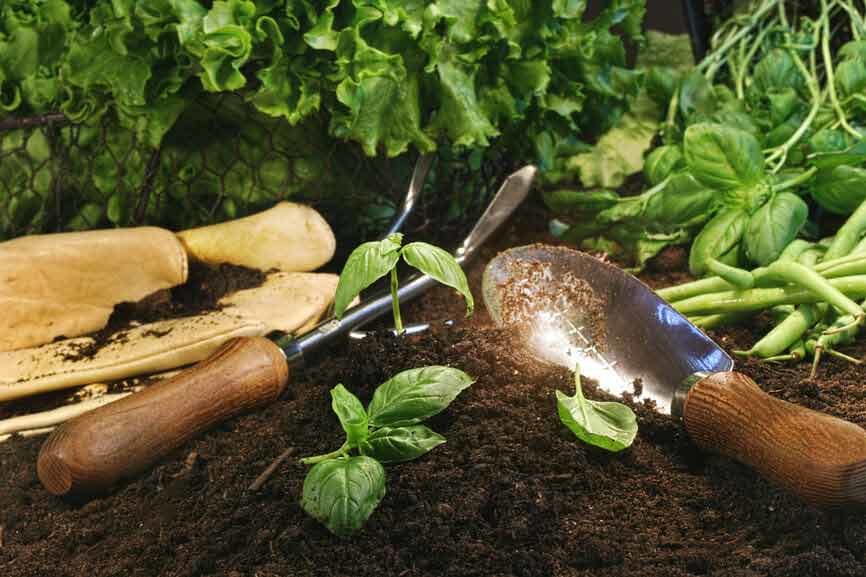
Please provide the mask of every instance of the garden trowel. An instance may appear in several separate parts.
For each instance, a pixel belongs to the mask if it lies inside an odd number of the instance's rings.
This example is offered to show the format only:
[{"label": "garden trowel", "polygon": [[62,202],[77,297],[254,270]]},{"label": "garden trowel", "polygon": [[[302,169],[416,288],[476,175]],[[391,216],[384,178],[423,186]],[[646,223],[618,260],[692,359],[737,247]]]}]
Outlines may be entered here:
[{"label": "garden trowel", "polygon": [[813,505],[833,508],[866,505],[866,431],[849,422],[783,401],[764,393],[750,378],[733,370],[735,364],[725,351],[639,280],[619,268],[580,251],[540,244],[517,247],[498,254],[486,267],[483,283],[484,302],[497,325],[514,327],[536,357],[574,369],[597,382],[600,388],[616,396],[629,391],[637,400],[653,400],[657,409],[681,421],[692,439],[704,449],[713,450],[752,466],[762,475]]},{"label": "garden trowel", "polygon": [[[134,394],[75,418],[55,430],[42,447],[37,463],[37,473],[45,488],[57,495],[93,493],[105,489],[120,479],[138,473],[194,436],[236,414],[274,401],[285,388],[291,373],[309,352],[348,334],[352,330],[392,309],[391,293],[384,293],[348,310],[342,318],[323,322],[299,338],[276,342],[263,337],[242,337],[228,342],[207,359],[192,368]],[[537,170],[534,166],[525,166],[507,178],[471,231],[453,254],[461,264],[472,257],[489,236],[502,225],[527,195]],[[397,295],[401,302],[417,296],[437,282],[431,277],[420,273],[402,282]]]}]

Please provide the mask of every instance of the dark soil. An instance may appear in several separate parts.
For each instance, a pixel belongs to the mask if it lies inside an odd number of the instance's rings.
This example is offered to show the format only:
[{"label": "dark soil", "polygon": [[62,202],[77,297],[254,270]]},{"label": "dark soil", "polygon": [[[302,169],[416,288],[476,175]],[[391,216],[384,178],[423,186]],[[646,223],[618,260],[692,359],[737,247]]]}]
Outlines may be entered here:
[{"label": "dark soil", "polygon": [[[615,455],[580,443],[557,419],[554,390],[572,391],[572,376],[566,370],[532,361],[515,343],[512,332],[494,329],[480,303],[475,317],[454,327],[404,339],[379,336],[340,345],[319,355],[297,372],[282,399],[262,411],[228,421],[174,453],[144,475],[86,503],[70,503],[50,496],[37,481],[34,464],[42,439],[16,439],[0,445],[0,575],[11,577],[100,576],[459,576],[687,576],[746,577],[769,576],[866,576],[866,519],[856,514],[834,516],[811,510],[736,463],[698,451],[674,421],[642,406],[634,406],[641,427],[633,447]],[[457,366],[478,379],[445,411],[429,422],[448,442],[417,461],[387,467],[387,494],[359,536],[348,539],[335,538],[300,509],[299,500],[306,468],[296,458],[333,450],[341,443],[342,431],[330,408],[328,390],[340,382],[367,401],[378,384],[400,370],[433,363]],[[739,368],[776,396],[866,425],[866,369],[827,358],[816,381],[807,380],[808,367],[742,363]],[[403,310],[407,321],[463,319],[463,302],[449,290],[438,288]],[[545,215],[528,206],[514,225],[491,244],[498,249],[545,239]],[[713,334],[726,349],[746,348],[764,327],[759,324]],[[246,488],[288,446],[296,451],[256,493]],[[643,276],[650,284],[665,284],[683,276],[665,263]],[[490,247],[468,272],[477,298],[482,266],[496,251]],[[604,398],[587,382],[584,393],[591,398]],[[844,351],[863,356],[866,345]]]}]

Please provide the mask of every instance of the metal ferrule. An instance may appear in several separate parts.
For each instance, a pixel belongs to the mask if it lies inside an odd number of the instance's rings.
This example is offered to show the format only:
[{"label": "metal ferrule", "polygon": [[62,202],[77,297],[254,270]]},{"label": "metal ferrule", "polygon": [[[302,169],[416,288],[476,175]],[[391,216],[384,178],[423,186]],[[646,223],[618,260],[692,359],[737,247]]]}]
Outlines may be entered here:
[{"label": "metal ferrule", "polygon": [[685,404],[688,394],[692,387],[700,381],[709,376],[709,373],[703,372],[697,372],[690,375],[685,379],[681,383],[674,393],[671,403],[671,415],[681,421],[683,417]]}]

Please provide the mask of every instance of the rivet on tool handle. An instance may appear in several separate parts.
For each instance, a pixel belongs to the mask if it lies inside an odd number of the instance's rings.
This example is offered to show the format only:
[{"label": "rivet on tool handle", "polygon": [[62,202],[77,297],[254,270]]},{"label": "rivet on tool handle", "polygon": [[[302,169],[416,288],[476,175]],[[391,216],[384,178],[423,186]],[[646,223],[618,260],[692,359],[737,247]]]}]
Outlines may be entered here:
[{"label": "rivet on tool handle", "polygon": [[721,453],[753,467],[762,475],[814,506],[836,508],[866,505],[866,431],[852,423],[777,399],[763,392],[748,376],[735,372],[722,372],[713,374],[699,381],[688,393],[683,411],[683,420],[688,433],[700,447]]},{"label": "rivet on tool handle", "polygon": [[140,392],[94,410],[66,423],[53,432],[42,447],[37,462],[37,473],[46,489],[56,495],[77,495],[97,492],[105,489],[120,479],[136,474],[193,437],[228,418],[276,400],[288,381],[288,368],[284,354],[277,345],[262,337],[243,337],[228,342],[210,357],[192,368]]}]

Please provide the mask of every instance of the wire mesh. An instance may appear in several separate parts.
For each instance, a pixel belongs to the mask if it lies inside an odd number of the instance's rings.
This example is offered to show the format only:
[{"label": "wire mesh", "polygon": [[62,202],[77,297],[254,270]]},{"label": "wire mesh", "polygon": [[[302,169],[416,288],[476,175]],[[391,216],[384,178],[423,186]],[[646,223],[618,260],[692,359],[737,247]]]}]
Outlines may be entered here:
[{"label": "wire mesh", "polygon": [[339,142],[328,136],[325,119],[316,119],[297,127],[259,113],[236,94],[228,93],[204,97],[185,110],[157,150],[141,143],[135,132],[121,127],[116,117],[107,112],[96,124],[71,125],[59,114],[0,120],[0,240],[23,235],[114,226],[157,225],[177,230],[241,216],[264,209],[281,200],[304,202],[318,208],[345,237],[364,237],[384,227],[406,189],[414,157],[367,158],[355,144]]}]

